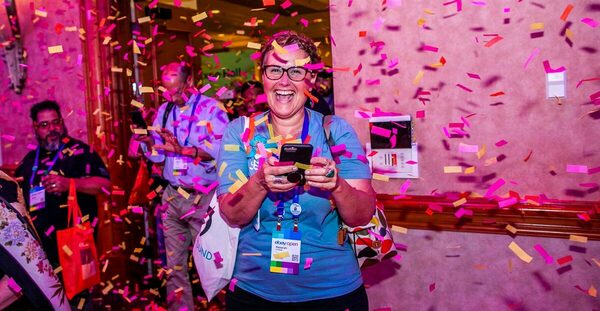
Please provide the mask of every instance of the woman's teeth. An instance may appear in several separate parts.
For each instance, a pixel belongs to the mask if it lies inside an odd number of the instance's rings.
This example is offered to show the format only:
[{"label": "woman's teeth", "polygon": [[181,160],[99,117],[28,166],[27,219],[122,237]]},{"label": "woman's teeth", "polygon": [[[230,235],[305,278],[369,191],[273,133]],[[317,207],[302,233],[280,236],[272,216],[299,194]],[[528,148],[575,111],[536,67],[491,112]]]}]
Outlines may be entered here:
[{"label": "woman's teeth", "polygon": [[290,102],[295,93],[292,91],[276,91],[275,93],[277,101],[284,103]]}]

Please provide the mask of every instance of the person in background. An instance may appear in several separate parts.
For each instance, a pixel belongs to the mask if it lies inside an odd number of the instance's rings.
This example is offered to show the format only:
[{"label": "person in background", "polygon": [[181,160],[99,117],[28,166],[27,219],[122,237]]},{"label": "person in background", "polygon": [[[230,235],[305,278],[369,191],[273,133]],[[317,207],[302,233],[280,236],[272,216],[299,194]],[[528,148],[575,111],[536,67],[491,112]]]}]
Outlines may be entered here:
[{"label": "person in background", "polygon": [[[38,147],[28,153],[22,160],[15,173],[25,194],[25,201],[36,229],[40,233],[41,243],[51,265],[55,268],[60,266],[59,259],[56,232],[67,228],[67,208],[61,208],[67,204],[70,179],[75,179],[77,194],[77,200],[83,216],[91,222],[97,217],[98,211],[96,196],[103,192],[112,190],[108,170],[99,155],[83,142],[69,136],[58,103],[46,100],[32,106],[30,110],[30,116],[33,122],[33,127],[38,143]],[[77,306],[80,298],[86,298],[86,308],[91,305],[88,293],[84,292],[71,300],[72,305]],[[97,230],[93,230],[96,237]]]},{"label": "person in background", "polygon": [[333,80],[333,73],[326,71],[322,71],[317,74],[317,77],[315,83],[315,89],[316,91],[326,103],[333,115],[335,113],[334,108],[334,103]]},{"label": "person in background", "polygon": [[137,137],[146,157],[154,162],[164,162],[163,176],[169,183],[162,195],[162,202],[167,208],[162,218],[164,226],[168,268],[172,270],[167,280],[167,302],[169,310],[194,310],[194,302],[188,270],[189,247],[201,228],[203,219],[216,188],[217,170],[216,161],[219,151],[223,132],[228,122],[227,114],[219,108],[216,100],[202,95],[192,89],[193,85],[190,66],[182,62],[172,62],[163,67],[161,81],[166,90],[163,94],[167,101],[159,107],[153,126],[159,130]]},{"label": "person in background", "polygon": [[237,109],[238,116],[249,116],[257,112],[262,112],[268,109],[266,102],[257,103],[257,97],[264,93],[263,84],[257,81],[250,80],[245,82],[242,86],[240,91],[241,99],[242,99],[241,104],[236,107]]},{"label": "person in background", "polygon": [[[368,300],[355,254],[349,242],[339,230],[341,221],[350,226],[364,225],[371,220],[375,206],[375,193],[371,185],[371,175],[368,164],[363,162],[364,152],[353,128],[344,120],[334,116],[331,120],[331,135],[338,145],[344,144],[349,157],[341,156],[338,164],[334,161],[324,133],[323,114],[306,108],[307,93],[314,84],[316,73],[295,64],[308,57],[312,65],[320,62],[315,45],[309,38],[291,31],[283,31],[272,36],[261,50],[261,69],[265,92],[270,110],[254,116],[254,123],[240,117],[229,124],[223,138],[218,167],[227,164],[219,176],[218,197],[222,216],[230,224],[241,228],[233,277],[237,282],[234,288],[229,288],[226,294],[226,310],[368,310]],[[297,166],[276,162],[283,142],[304,142],[312,145],[315,152],[310,162],[311,167],[305,171],[305,186],[301,185],[298,180],[289,179],[284,175],[298,171]],[[247,124],[254,124],[253,134],[243,136]],[[273,42],[286,49],[286,53],[275,52]]]}]

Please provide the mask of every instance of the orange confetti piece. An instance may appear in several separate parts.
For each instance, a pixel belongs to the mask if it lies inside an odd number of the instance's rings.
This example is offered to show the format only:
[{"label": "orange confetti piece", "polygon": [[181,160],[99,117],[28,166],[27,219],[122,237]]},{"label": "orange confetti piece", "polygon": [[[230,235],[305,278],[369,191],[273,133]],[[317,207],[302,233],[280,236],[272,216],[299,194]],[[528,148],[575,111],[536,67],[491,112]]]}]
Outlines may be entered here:
[{"label": "orange confetti piece", "polygon": [[560,17],[560,18],[562,21],[566,21],[566,20],[574,7],[572,4],[570,4],[566,6],[563,12]]}]

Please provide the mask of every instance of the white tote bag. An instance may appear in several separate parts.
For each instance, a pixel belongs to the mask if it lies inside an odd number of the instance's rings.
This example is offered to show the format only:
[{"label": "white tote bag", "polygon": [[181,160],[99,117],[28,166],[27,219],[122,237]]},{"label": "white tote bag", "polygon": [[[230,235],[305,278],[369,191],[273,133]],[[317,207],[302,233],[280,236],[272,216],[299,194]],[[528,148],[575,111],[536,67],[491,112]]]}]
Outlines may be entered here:
[{"label": "white tote bag", "polygon": [[240,229],[230,227],[221,217],[216,192],[209,205],[205,222],[200,232],[196,238],[193,249],[193,257],[200,279],[202,287],[209,302],[217,295],[219,291],[225,287],[231,280],[235,263]]}]

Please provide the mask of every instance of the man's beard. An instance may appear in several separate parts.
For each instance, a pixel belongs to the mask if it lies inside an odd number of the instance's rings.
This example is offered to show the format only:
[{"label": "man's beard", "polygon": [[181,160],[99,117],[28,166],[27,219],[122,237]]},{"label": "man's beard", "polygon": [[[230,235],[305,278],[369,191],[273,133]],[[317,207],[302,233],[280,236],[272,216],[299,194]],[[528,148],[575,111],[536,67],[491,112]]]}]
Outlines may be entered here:
[{"label": "man's beard", "polygon": [[36,134],[37,139],[40,146],[48,151],[57,151],[60,147],[62,143],[62,139],[67,136],[67,131],[65,127],[63,127],[63,128],[60,132],[58,131],[52,131],[45,136],[47,137],[42,138]]}]

